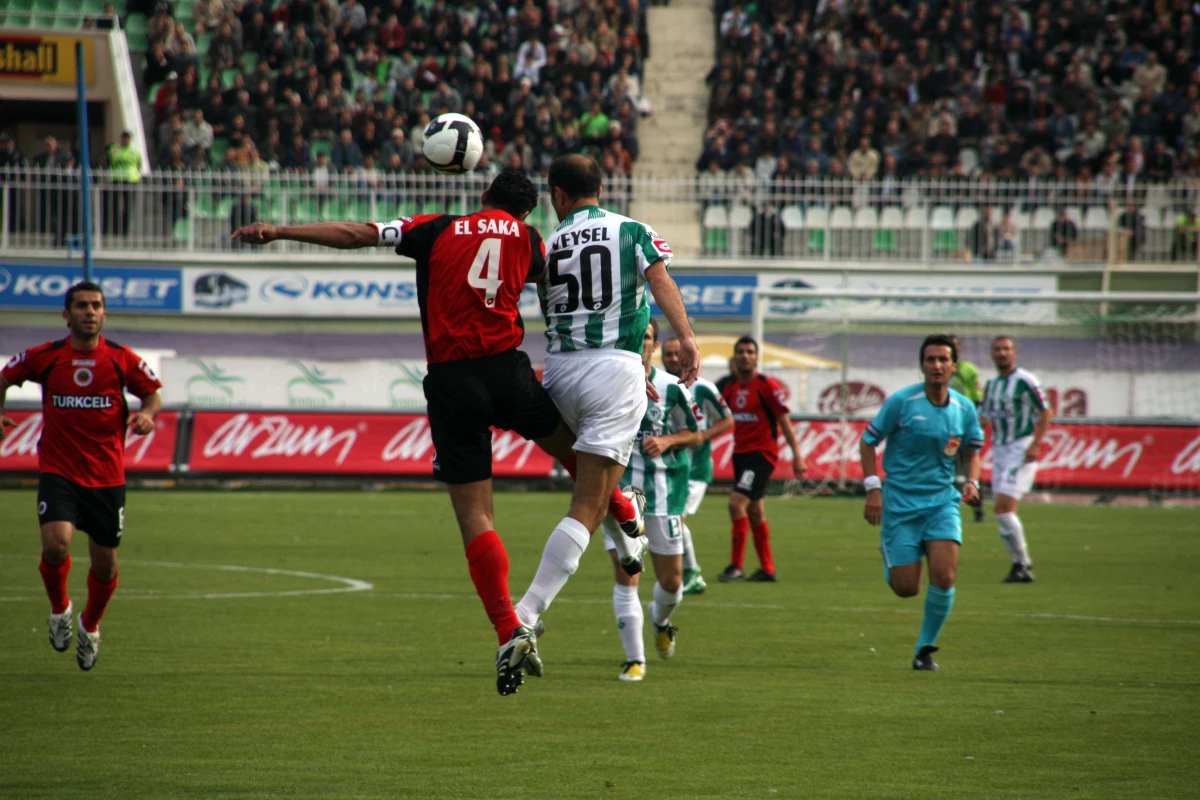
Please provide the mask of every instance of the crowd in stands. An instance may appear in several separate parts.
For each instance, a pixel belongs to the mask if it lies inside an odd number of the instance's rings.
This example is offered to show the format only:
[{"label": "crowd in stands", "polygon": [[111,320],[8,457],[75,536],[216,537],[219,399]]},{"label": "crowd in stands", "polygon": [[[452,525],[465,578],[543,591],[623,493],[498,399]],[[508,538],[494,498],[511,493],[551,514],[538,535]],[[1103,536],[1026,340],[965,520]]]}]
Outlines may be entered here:
[{"label": "crowd in stands", "polygon": [[977,178],[985,180],[1090,181],[1108,188],[1124,182],[1158,182],[1200,174],[1200,15],[1190,0],[1154,2],[1097,0],[1038,0],[1015,2],[849,0],[845,2],[770,0],[748,5],[740,0],[719,0],[718,61],[709,74],[708,126],[698,170],[752,180],[823,178],[882,180]]},{"label": "crowd in stands", "polygon": [[151,163],[160,168],[373,175],[420,173],[429,171],[421,152],[422,133],[430,118],[444,112],[464,113],[476,121],[485,137],[485,155],[477,169],[485,176],[513,166],[538,175],[557,154],[583,151],[594,155],[610,175],[629,175],[638,156],[638,120],[647,110],[640,87],[649,40],[640,0],[427,0],[285,0],[274,5],[253,0],[196,0],[188,16],[162,0],[148,9],[146,60],[143,79],[153,111],[147,126]]}]

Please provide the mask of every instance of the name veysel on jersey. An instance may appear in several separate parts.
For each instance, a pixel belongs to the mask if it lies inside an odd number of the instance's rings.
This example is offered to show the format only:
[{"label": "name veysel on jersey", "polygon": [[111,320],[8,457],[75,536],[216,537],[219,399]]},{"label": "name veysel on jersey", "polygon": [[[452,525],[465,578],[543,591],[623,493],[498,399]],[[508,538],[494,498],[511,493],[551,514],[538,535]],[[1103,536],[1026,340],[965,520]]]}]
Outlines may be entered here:
[{"label": "name veysel on jersey", "polygon": [[699,427],[693,400],[687,389],[673,376],[662,370],[652,369],[649,379],[659,395],[659,400],[648,402],[628,465],[621,482],[623,486],[635,485],[646,495],[646,515],[661,516],[682,514],[686,504],[690,469],[690,458],[688,449],[677,448],[656,456],[650,456],[643,451],[641,442],[646,438],[670,435],[684,430],[697,431]]},{"label": "name veysel on jersey", "polygon": [[575,210],[561,222],[550,239],[545,276],[539,286],[539,295],[547,324],[548,352],[554,353],[601,349],[615,349],[640,354],[643,336],[650,317],[649,299],[645,291],[645,270],[661,259],[668,267],[672,252],[664,240],[642,223],[594,206],[586,206]]},{"label": "name veysel on jersey", "polygon": [[913,510],[958,502],[959,495],[954,483],[956,455],[962,446],[977,451],[983,447],[984,441],[974,404],[963,395],[951,389],[946,405],[936,406],[927,397],[923,382],[898,390],[887,398],[882,408],[866,429],[862,439],[873,447],[887,441],[883,456],[885,504],[898,511]]},{"label": "name veysel on jersey", "polygon": [[990,379],[985,386],[979,416],[989,419],[992,424],[994,445],[1001,446],[1011,444],[1021,439],[1032,436],[1040,414],[1047,408],[1046,400],[1035,375],[1018,367],[1007,375]]},{"label": "name veysel on jersey", "polygon": [[538,233],[502,210],[490,209],[465,216],[431,215],[401,218],[389,223],[375,223],[381,245],[395,245],[396,253],[416,260],[418,302],[429,364],[497,355],[520,346],[525,334],[519,305],[524,284],[541,276],[545,268],[545,247]]},{"label": "name veysel on jersey", "polygon": [[117,486],[125,483],[124,456],[128,409],[125,397],[126,389],[139,398],[144,398],[161,389],[161,384],[145,361],[123,346],[101,337],[98,345],[90,351],[78,351],[66,339],[40,345],[15,356],[0,372],[9,385],[18,386],[30,380],[43,388],[43,431],[38,445],[39,471],[56,474],[82,486],[94,488]]}]

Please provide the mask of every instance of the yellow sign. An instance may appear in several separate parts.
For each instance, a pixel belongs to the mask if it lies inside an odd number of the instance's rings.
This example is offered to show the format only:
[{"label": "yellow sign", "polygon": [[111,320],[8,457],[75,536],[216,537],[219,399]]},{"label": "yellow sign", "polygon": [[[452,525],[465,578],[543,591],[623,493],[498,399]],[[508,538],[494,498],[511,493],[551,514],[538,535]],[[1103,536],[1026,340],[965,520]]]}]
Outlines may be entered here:
[{"label": "yellow sign", "polygon": [[75,43],[82,40],[86,84],[94,83],[94,57],[93,42],[90,37],[0,34],[0,80],[9,81],[63,83],[74,83],[76,79]]}]

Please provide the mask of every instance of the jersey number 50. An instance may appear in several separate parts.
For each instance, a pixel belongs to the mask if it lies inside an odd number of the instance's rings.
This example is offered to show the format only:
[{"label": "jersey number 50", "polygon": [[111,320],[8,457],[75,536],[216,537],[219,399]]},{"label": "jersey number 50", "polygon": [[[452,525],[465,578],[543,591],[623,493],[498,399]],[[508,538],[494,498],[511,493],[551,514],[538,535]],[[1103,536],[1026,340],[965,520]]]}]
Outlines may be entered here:
[{"label": "jersey number 50", "polygon": [[[582,307],[588,312],[598,312],[610,306],[613,299],[612,255],[606,247],[599,245],[589,245],[578,252],[579,278],[569,272],[559,274],[560,263],[573,257],[575,250],[560,250],[552,252],[548,260],[548,281],[553,286],[566,285],[567,299],[554,305],[553,312],[560,314],[570,314],[580,309],[582,283]],[[595,294],[593,262],[597,257],[599,261],[601,297],[597,299]]]}]

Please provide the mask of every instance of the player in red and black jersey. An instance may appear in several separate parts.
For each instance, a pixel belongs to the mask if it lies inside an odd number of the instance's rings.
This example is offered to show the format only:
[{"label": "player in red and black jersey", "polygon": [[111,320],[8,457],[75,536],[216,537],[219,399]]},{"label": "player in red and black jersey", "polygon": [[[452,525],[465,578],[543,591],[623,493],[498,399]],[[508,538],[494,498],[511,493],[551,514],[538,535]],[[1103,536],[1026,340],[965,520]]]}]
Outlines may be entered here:
[{"label": "player in red and black jersey", "polygon": [[[100,640],[98,625],[118,584],[117,553],[124,527],[125,485],[124,456],[127,426],[142,436],[151,432],[161,405],[160,382],[144,361],[128,349],[100,335],[105,321],[105,301],[100,285],[84,281],[66,292],[63,315],[71,332],[68,338],[37,346],[17,355],[0,371],[0,441],[13,421],[2,413],[6,388],[32,381],[43,386],[43,431],[38,446],[40,476],[37,508],[42,540],[42,559],[39,567],[51,606],[49,621],[51,645],[60,652],[68,649],[72,635],[73,606],[66,590],[71,563],[70,546],[76,527],[88,533],[91,566],[87,578],[87,604],[79,619],[77,662],[83,670],[91,670],[97,658]],[[125,397],[126,390],[141,399],[141,409],[131,413]]]},{"label": "player in red and black jersey", "polygon": [[[514,430],[563,462],[572,461],[574,434],[563,425],[556,406],[537,378],[527,355],[518,349],[525,333],[518,303],[524,284],[538,280],[545,269],[545,247],[538,232],[522,222],[539,201],[536,189],[520,170],[504,170],[482,195],[482,210],[465,216],[426,215],[380,223],[328,223],[283,227],[257,223],[234,232],[234,238],[256,245],[287,239],[338,248],[388,246],[416,261],[418,297],[429,368],[423,383],[435,452],[434,477],[446,483],[463,539],[472,579],[502,645],[497,655],[497,687],[501,695],[517,692],[525,672],[541,675],[534,633],[518,621],[508,590],[508,556],[493,524],[491,428]],[[610,507],[619,522],[638,515],[630,502],[616,490]]]},{"label": "player in red and black jersey", "polygon": [[[728,505],[732,524],[732,561],[718,579],[724,582],[747,580],[759,582],[777,581],[770,545],[770,530],[765,516],[764,493],[778,459],[778,435],[781,429],[792,451],[794,476],[798,479],[803,477],[805,470],[784,398],[783,388],[773,379],[757,371],[758,344],[752,337],[744,336],[736,342],[732,364],[733,378],[721,388],[722,397],[731,410],[734,422],[734,440],[733,467],[735,484]],[[746,538],[751,529],[761,568],[747,579],[743,572]]]}]

